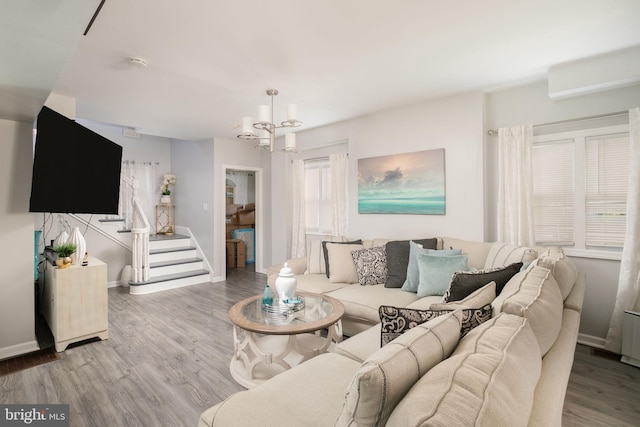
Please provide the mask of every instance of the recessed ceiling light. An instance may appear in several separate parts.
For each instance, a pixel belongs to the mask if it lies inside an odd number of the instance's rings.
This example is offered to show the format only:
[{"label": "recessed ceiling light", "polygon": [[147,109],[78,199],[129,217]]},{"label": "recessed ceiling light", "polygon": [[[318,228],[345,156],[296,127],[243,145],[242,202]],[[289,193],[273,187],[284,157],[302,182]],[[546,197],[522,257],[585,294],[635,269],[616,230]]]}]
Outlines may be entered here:
[{"label": "recessed ceiling light", "polygon": [[129,64],[139,67],[144,68],[148,67],[147,66],[147,62],[145,59],[138,57],[132,57],[128,59]]}]

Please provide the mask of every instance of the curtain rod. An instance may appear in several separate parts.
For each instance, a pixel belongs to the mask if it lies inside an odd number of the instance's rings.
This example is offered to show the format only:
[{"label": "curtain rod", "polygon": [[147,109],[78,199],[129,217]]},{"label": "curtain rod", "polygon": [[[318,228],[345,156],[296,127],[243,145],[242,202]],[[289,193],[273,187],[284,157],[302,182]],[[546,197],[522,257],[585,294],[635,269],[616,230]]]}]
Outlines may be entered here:
[{"label": "curtain rod", "polygon": [[[618,112],[610,113],[591,116],[573,119],[569,119],[551,122],[540,124],[533,125],[534,129],[535,128],[543,127],[576,122],[591,120],[609,117],[613,117],[623,115],[628,115],[628,111],[620,111]],[[487,133],[491,136],[498,135],[498,129],[490,129]]]}]

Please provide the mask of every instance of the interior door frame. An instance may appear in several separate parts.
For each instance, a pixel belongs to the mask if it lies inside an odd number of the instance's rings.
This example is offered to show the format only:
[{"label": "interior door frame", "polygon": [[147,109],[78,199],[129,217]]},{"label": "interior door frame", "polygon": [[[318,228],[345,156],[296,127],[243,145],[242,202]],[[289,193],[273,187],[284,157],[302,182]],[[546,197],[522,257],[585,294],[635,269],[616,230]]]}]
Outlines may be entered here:
[{"label": "interior door frame", "polygon": [[[264,261],[264,239],[263,210],[264,206],[263,195],[263,169],[259,167],[243,166],[237,165],[223,164],[222,170],[223,176],[221,182],[222,187],[220,194],[222,195],[221,206],[226,206],[226,179],[227,171],[234,171],[253,172],[255,183],[255,202],[256,206],[255,213],[255,222],[254,226],[255,230],[255,272],[265,272],[267,268],[263,265]],[[226,222],[224,226],[225,239],[226,241]],[[224,262],[226,276],[226,256]],[[226,218],[226,215],[222,218]]]}]

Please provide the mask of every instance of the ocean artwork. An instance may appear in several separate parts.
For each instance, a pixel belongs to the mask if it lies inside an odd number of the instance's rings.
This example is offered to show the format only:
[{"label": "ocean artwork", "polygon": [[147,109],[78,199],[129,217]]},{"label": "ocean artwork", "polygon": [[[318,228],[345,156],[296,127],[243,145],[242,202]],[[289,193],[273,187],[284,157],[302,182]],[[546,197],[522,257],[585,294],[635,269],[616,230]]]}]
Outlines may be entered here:
[{"label": "ocean artwork", "polygon": [[400,214],[445,215],[445,171],[444,148],[417,152],[358,159],[358,212],[362,214]]}]

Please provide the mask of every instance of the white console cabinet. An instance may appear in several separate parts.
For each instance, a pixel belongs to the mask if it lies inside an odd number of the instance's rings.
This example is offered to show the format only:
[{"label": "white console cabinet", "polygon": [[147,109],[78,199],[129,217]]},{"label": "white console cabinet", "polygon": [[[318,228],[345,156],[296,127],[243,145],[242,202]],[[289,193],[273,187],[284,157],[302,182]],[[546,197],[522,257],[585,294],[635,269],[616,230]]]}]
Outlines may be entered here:
[{"label": "white console cabinet", "polygon": [[41,284],[40,290],[43,294],[42,313],[50,328],[55,341],[56,352],[64,351],[69,344],[96,337],[103,339],[108,339],[108,301],[107,264],[93,257],[88,257],[88,266],[74,265],[64,270],[48,264],[45,273],[45,282]]}]

